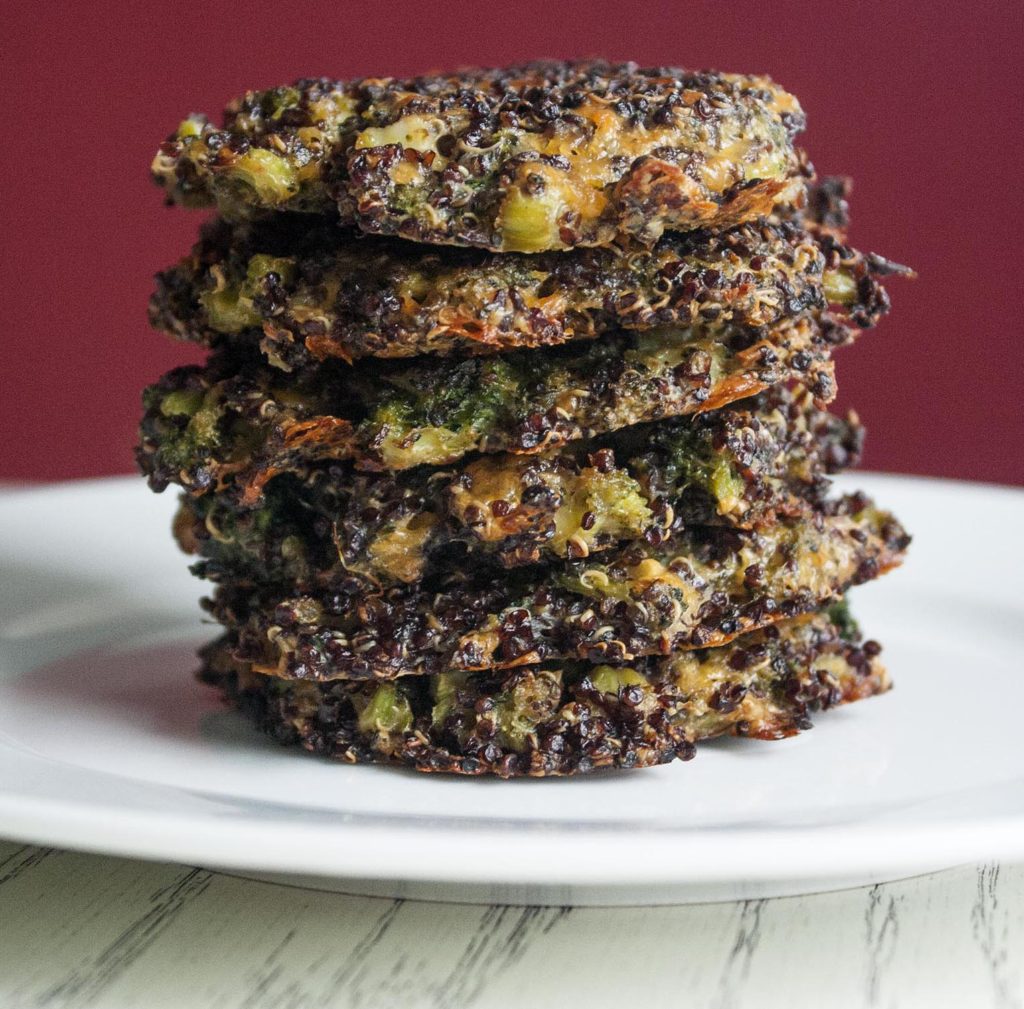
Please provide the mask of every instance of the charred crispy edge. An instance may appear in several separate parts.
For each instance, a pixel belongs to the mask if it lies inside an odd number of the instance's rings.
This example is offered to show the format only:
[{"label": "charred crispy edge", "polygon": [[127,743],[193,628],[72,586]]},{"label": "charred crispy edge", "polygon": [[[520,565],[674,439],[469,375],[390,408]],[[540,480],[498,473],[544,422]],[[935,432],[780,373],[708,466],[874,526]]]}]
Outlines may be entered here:
[{"label": "charred crispy edge", "polygon": [[[845,420],[812,407],[809,396],[775,388],[754,400],[684,422],[635,428],[544,457],[492,456],[455,469],[432,471],[419,469],[397,474],[362,474],[342,465],[321,466],[269,495],[256,511],[238,508],[229,496],[183,497],[177,538],[184,551],[204,557],[194,570],[211,580],[239,579],[238,556],[249,557],[254,581],[273,581],[290,564],[330,563],[331,539],[338,552],[333,562],[374,582],[412,581],[466,559],[462,551],[445,560],[442,553],[452,544],[492,557],[509,568],[551,560],[592,556],[631,539],[643,539],[655,547],[690,524],[734,525],[740,528],[766,527],[778,520],[807,516],[823,502],[828,483],[825,477],[857,462],[864,434],[854,416]],[[606,510],[628,508],[629,533],[615,515],[608,520],[614,532],[602,531]],[[606,501],[605,480],[614,491],[615,501]],[[586,511],[578,496],[583,492],[594,511]],[[627,486],[637,493],[625,502]],[[561,537],[555,550],[556,524]]]},{"label": "charred crispy edge", "polygon": [[888,294],[880,282],[881,278],[892,276],[915,279],[915,270],[874,253],[860,254],[845,244],[849,218],[848,198],[852,189],[852,180],[847,177],[824,177],[809,188],[807,205],[803,212],[803,223],[816,234],[825,256],[826,269],[845,271],[856,282],[856,294],[848,306],[848,314],[851,321],[860,328],[872,328],[891,308]]},{"label": "charred crispy edge", "polygon": [[[323,588],[304,585],[250,587],[221,584],[205,606],[222,625],[239,633],[240,646],[259,671],[296,680],[388,679],[408,675],[430,675],[453,669],[505,668],[564,659],[621,664],[640,656],[721,645],[747,633],[821,608],[853,586],[875,579],[900,564],[911,538],[890,514],[876,512],[863,494],[839,499],[813,525],[802,519],[790,528],[763,540],[728,529],[691,529],[657,552],[637,543],[602,561],[609,584],[632,586],[628,594],[595,595],[582,585],[584,576],[593,581],[592,569],[582,561],[502,584],[478,570],[479,584],[467,576],[452,587],[388,589],[374,594],[357,578]],[[679,560],[689,565],[708,550],[711,557],[685,604],[672,565]],[[739,589],[733,584],[728,595],[706,580],[727,574],[748,538],[753,546]],[[808,554],[808,568],[790,574],[788,562],[774,574],[761,570],[781,548],[784,557],[797,548]]]},{"label": "charred crispy edge", "polygon": [[[284,744],[299,744],[311,752],[349,763],[384,762],[431,772],[508,777],[568,775],[606,767],[637,768],[693,757],[696,742],[726,734],[762,739],[781,739],[811,727],[809,714],[883,693],[891,686],[875,641],[862,643],[823,615],[797,620],[746,636],[718,649],[693,654],[697,660],[735,671],[727,681],[708,680],[699,696],[681,690],[672,675],[673,658],[650,660],[638,667],[647,683],[622,684],[615,693],[596,689],[586,670],[563,676],[561,696],[548,716],[531,728],[518,749],[503,745],[485,698],[512,689],[536,671],[531,667],[500,674],[474,674],[467,701],[478,698],[457,736],[449,718],[436,725],[429,680],[406,681],[402,687],[412,722],[402,733],[360,729],[354,700],[372,686],[338,683],[322,685],[288,683],[251,672],[247,663],[236,658],[229,634],[202,649],[200,678],[217,688],[265,732]],[[759,685],[752,689],[745,671],[755,655],[763,663],[765,652],[772,671],[767,691]]]},{"label": "charred crispy edge", "polygon": [[803,198],[804,182],[797,176],[775,179],[757,180],[733,187],[698,210],[701,200],[707,201],[707,195],[696,186],[684,166],[649,155],[638,160],[615,188],[615,201],[622,231],[645,244],[652,244],[660,238],[664,230],[687,230],[694,227],[726,229],[745,221],[768,216],[779,203],[785,206],[799,205]]},{"label": "charred crispy edge", "polygon": [[833,176],[821,178],[808,187],[806,207],[802,210],[808,220],[814,222],[822,233],[829,234],[839,241],[844,241],[850,222],[848,200],[853,188],[853,180],[845,176]]},{"label": "charred crispy edge", "polygon": [[[239,364],[231,355],[215,357],[206,368],[192,366],[172,370],[148,390],[136,459],[155,491],[176,482],[195,495],[232,487],[246,505],[257,504],[266,483],[279,473],[307,468],[314,461],[352,458],[365,470],[404,469],[421,464],[448,465],[472,451],[534,454],[631,425],[709,411],[790,380],[801,381],[822,405],[835,396],[834,370],[828,351],[852,339],[852,330],[841,321],[826,315],[819,320],[805,319],[773,329],[742,350],[719,345],[727,360],[720,377],[712,378],[712,358],[700,341],[680,340],[681,362],[673,366],[657,360],[650,367],[641,356],[622,367],[619,356],[636,342],[627,334],[579,349],[554,364],[549,360],[524,397],[501,403],[497,417],[477,427],[476,422],[458,421],[472,437],[427,457],[421,451],[423,433],[438,424],[411,426],[409,435],[395,435],[389,423],[359,423],[317,411],[334,402],[361,405],[367,417],[381,405],[379,373],[360,370],[358,381],[371,388],[368,397],[335,372],[324,387],[319,377],[305,402],[293,407],[276,402],[272,389],[281,376],[275,369]],[[217,391],[212,444],[192,444],[186,437],[196,422],[191,414],[168,416],[167,398],[182,391],[204,404],[212,390]],[[480,360],[407,365],[404,372],[417,388],[450,389],[465,369],[483,367]],[[225,416],[259,436],[253,447],[240,456],[238,438],[221,430],[227,427]],[[564,387],[554,380],[582,385],[585,395],[572,394],[571,410],[551,399]],[[532,369],[538,360],[530,351],[525,353]],[[553,348],[548,354],[567,352],[569,348]]]}]

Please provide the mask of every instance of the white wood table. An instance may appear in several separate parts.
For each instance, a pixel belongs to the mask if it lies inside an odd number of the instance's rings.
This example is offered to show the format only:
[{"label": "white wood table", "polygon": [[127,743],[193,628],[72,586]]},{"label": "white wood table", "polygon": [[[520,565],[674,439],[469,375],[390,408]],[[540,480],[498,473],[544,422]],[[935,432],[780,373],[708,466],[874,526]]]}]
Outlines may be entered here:
[{"label": "white wood table", "polygon": [[317,1007],[404,1009],[635,1007],[836,1009],[874,1007],[1024,1008],[1024,866],[979,865],[885,885],[816,896],[682,907],[591,909],[471,906],[351,897],[254,882],[193,868],[65,852],[0,841],[0,1009],[56,1007],[310,1009]]}]

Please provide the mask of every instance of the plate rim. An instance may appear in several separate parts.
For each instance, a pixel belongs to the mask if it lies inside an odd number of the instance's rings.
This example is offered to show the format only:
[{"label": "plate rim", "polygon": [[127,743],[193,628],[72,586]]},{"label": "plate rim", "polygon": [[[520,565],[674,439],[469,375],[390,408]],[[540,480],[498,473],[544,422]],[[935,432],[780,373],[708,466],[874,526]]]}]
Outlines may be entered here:
[{"label": "plate rim", "polygon": [[[762,882],[871,876],[879,873],[910,874],[981,860],[1018,860],[1024,858],[1024,815],[977,819],[965,824],[924,821],[912,826],[820,827],[809,830],[737,830],[723,835],[668,829],[658,833],[636,831],[628,839],[629,858],[623,858],[623,833],[587,828],[584,847],[568,830],[542,832],[516,840],[514,859],[488,859],[480,854],[502,839],[501,832],[489,830],[458,831],[450,825],[379,827],[343,823],[270,825],[250,817],[218,821],[215,829],[195,829],[202,821],[165,813],[140,814],[120,807],[108,807],[118,820],[117,837],[102,826],[105,808],[96,804],[72,806],[28,800],[11,803],[0,795],[0,818],[4,836],[10,840],[110,855],[243,870],[357,879],[401,879],[415,882],[559,885],[682,885],[737,880]],[[261,841],[257,848],[246,844],[257,827]],[[752,848],[759,853],[756,862],[748,859]]]},{"label": "plate rim", "polygon": [[[798,881],[842,874],[856,876],[881,872],[910,873],[986,858],[1024,859],[1024,812],[957,822],[935,817],[910,824],[821,825],[812,828],[716,829],[642,825],[628,836],[628,858],[623,858],[623,834],[590,824],[530,830],[502,849],[503,858],[486,858],[487,849],[508,836],[500,828],[459,826],[456,822],[403,823],[381,826],[366,822],[375,814],[338,812],[329,823],[275,823],[246,815],[208,819],[184,813],[132,809],[114,803],[22,796],[4,791],[0,784],[0,834],[11,840],[107,854],[235,869],[346,878],[405,879],[415,882],[622,886],[724,882],[738,878],[754,881]],[[125,475],[0,488],[0,506],[56,494],[109,493],[119,486],[139,487],[139,478]],[[1024,508],[1024,487],[924,476],[856,471],[853,475],[879,485],[889,483],[956,492],[992,493],[1015,498]],[[0,771],[11,762],[12,747],[0,740]],[[188,791],[155,782],[135,783],[150,790]],[[46,764],[46,758],[25,754],[23,759]],[[259,845],[250,844],[255,829],[259,831]],[[116,815],[117,831],[108,825]]]}]

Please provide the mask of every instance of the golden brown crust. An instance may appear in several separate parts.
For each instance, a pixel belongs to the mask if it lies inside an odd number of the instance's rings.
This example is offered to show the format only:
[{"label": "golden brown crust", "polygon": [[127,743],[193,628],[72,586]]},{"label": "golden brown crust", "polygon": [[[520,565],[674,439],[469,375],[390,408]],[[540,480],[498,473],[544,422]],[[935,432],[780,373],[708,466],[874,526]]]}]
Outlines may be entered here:
[{"label": "golden brown crust", "polygon": [[722,228],[802,200],[804,166],[792,139],[804,126],[797,100],[766,78],[589,61],[576,63],[547,62],[406,80],[383,78],[349,82],[307,79],[272,91],[250,93],[227,108],[222,129],[202,117],[190,117],[162,146],[153,163],[153,176],[173,200],[189,206],[215,204],[225,216],[237,217],[282,210],[338,214],[339,220],[369,233],[395,235],[422,243],[478,246],[498,251],[533,252],[615,244],[623,234],[651,243],[666,229]]}]

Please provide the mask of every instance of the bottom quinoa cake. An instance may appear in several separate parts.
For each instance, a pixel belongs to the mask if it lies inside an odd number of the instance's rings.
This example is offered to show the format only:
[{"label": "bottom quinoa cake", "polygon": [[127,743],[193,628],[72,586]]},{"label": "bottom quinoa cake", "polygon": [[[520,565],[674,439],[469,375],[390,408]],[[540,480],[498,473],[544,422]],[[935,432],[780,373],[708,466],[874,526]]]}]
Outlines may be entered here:
[{"label": "bottom quinoa cake", "polygon": [[228,700],[277,740],[347,763],[384,762],[426,771],[505,777],[571,775],[605,767],[636,768],[692,758],[697,742],[726,734],[762,739],[780,739],[811,726],[809,714],[885,692],[891,686],[875,641],[864,641],[842,602],[824,610],[751,633],[720,647],[687,651],[623,666],[560,663],[481,672],[404,677],[393,683],[334,681],[320,684],[259,674],[237,654],[229,633],[202,649],[200,679],[221,689]]}]

